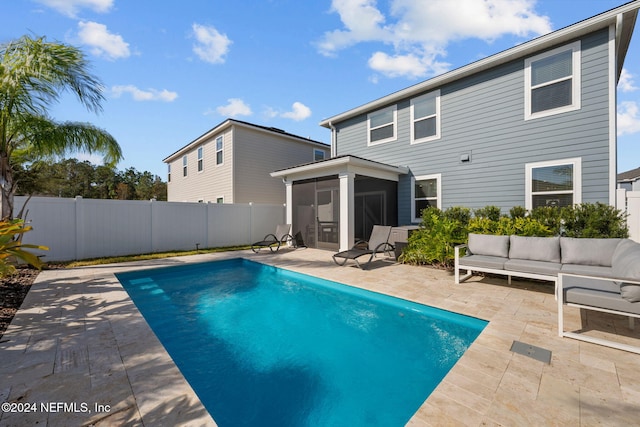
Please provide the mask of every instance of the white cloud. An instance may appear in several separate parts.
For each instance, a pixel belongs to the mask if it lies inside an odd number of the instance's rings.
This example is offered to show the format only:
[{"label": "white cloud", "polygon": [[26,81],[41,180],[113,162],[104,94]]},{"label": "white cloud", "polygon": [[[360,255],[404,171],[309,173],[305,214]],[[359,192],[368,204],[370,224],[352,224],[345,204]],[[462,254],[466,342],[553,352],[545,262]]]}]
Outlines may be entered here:
[{"label": "white cloud", "polygon": [[474,38],[489,42],[508,34],[520,37],[535,36],[551,32],[551,25],[548,17],[539,15],[534,11],[535,0],[431,0],[427,2],[420,0],[391,0],[389,10],[386,16],[378,8],[375,0],[333,0],[331,11],[339,14],[345,29],[326,32],[317,45],[320,53],[330,56],[335,54],[340,50],[361,42],[378,42],[389,45],[389,52],[375,52],[369,60],[369,66],[388,76],[422,77],[428,74],[438,74],[449,65],[437,58],[446,56],[446,47],[451,41]]},{"label": "white cloud", "polygon": [[280,115],[281,117],[291,119],[295,121],[301,121],[311,116],[311,109],[305,105],[300,102],[294,102],[292,105],[292,110],[288,112],[281,113]]},{"label": "white cloud", "polygon": [[336,51],[350,46],[359,42],[372,40],[383,41],[390,38],[390,34],[382,25],[385,21],[384,15],[377,9],[375,0],[333,0],[331,10],[331,12],[338,13],[346,29],[344,30],[337,30],[325,33],[323,40],[317,44],[321,53],[328,56],[333,55]]},{"label": "white cloud", "polygon": [[152,89],[142,90],[132,85],[119,85],[111,87],[111,92],[114,97],[119,97],[125,93],[129,93],[135,101],[154,101],[173,102],[178,96],[177,92],[172,92],[165,89],[161,90]]},{"label": "white cloud", "polygon": [[36,0],[37,2],[53,9],[64,15],[75,18],[79,10],[87,8],[95,12],[102,13],[108,12],[113,7],[114,0]]},{"label": "white cloud", "polygon": [[368,64],[370,68],[383,74],[389,77],[396,77],[405,76],[413,78],[418,78],[427,74],[434,75],[440,74],[444,72],[448,69],[450,64],[438,61],[431,55],[416,55],[414,52],[406,55],[398,55],[390,56],[383,52],[375,52],[369,59]]},{"label": "white cloud", "polygon": [[638,104],[633,101],[626,101],[620,103],[618,107],[617,120],[617,135],[620,136],[628,134],[632,134],[640,132],[640,117]]},{"label": "white cloud", "polygon": [[103,165],[104,163],[104,158],[99,155],[82,152],[77,152],[73,154],[70,155],[75,158],[82,162],[87,161],[94,165]]},{"label": "white cloud", "polygon": [[213,27],[196,24],[192,24],[193,35],[197,42],[193,45],[193,50],[199,58],[206,62],[216,64],[225,62],[225,56],[228,52],[232,42],[225,34],[221,34],[218,30]]},{"label": "white cloud", "polygon": [[253,114],[250,106],[245,103],[242,99],[236,98],[230,98],[227,105],[217,107],[216,112],[221,115],[226,117],[249,116]]},{"label": "white cloud", "polygon": [[624,92],[631,92],[639,89],[637,88],[633,79],[634,75],[630,73],[624,68],[623,69],[618,83],[618,87]]},{"label": "white cloud", "polygon": [[292,108],[290,111],[284,112],[275,109],[271,107],[266,108],[263,114],[268,118],[277,118],[277,117],[290,119],[296,121],[301,121],[306,119],[312,115],[311,109],[302,103],[297,101],[292,104]]},{"label": "white cloud", "polygon": [[78,23],[79,31],[78,35],[82,44],[90,47],[91,53],[97,56],[101,56],[107,59],[112,60],[129,57],[130,55],[129,44],[124,41],[121,35],[110,33],[105,25],[89,21],[82,21]]}]

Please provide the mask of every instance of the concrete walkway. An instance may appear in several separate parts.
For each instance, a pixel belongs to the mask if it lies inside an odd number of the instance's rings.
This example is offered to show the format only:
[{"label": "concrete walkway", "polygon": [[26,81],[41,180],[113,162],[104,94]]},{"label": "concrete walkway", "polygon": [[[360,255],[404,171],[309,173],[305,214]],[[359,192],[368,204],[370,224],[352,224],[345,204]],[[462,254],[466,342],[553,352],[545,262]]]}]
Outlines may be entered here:
[{"label": "concrete walkway", "polygon": [[[215,423],[155,336],[115,277],[116,272],[242,256],[262,262],[488,320],[488,326],[409,422],[411,426],[462,425],[592,425],[625,426],[637,424],[640,411],[640,355],[625,352],[556,336],[557,309],[551,285],[515,281],[508,287],[505,280],[474,278],[460,285],[454,285],[452,275],[445,271],[376,261],[368,272],[350,266],[338,267],[333,264],[329,252],[309,249],[281,250],[278,254],[242,252],[203,255],[142,262],[42,272],[0,343],[0,402],[9,402],[14,412],[0,411],[0,426],[134,425],[161,426],[187,425],[207,426]],[[640,338],[640,330],[628,331],[626,318],[588,314],[587,325],[628,335],[637,343]],[[551,363],[547,364],[509,351],[514,339],[552,351]],[[567,310],[566,328],[579,329],[581,322],[578,310]]]}]

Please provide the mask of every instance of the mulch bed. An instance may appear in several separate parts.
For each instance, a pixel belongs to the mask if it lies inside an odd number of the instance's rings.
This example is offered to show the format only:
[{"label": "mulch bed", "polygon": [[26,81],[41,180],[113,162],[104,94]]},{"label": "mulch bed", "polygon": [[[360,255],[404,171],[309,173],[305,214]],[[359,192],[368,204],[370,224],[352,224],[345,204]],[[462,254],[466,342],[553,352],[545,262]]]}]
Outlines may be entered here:
[{"label": "mulch bed", "polygon": [[30,288],[39,273],[37,269],[25,267],[20,267],[14,275],[0,278],[0,339],[11,322],[15,314],[20,307]]}]

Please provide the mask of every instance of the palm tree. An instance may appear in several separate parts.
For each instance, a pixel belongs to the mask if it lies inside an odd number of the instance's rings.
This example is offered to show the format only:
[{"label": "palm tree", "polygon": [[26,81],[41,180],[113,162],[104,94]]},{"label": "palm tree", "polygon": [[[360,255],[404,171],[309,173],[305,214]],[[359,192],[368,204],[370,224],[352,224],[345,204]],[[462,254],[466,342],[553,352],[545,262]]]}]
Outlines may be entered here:
[{"label": "palm tree", "polygon": [[103,154],[106,163],[114,165],[122,158],[121,149],[116,140],[107,132],[88,123],[72,122],[57,122],[48,116],[48,107],[59,100],[63,92],[71,92],[91,112],[102,112],[103,87],[99,79],[90,73],[90,66],[83,53],[75,47],[57,42],[47,42],[44,37],[35,38],[24,36],[0,46],[0,184],[2,204],[1,219],[13,218],[13,199],[16,187],[14,176],[14,167],[24,162],[52,156],[61,156],[68,153],[82,151],[91,153],[95,152]]}]

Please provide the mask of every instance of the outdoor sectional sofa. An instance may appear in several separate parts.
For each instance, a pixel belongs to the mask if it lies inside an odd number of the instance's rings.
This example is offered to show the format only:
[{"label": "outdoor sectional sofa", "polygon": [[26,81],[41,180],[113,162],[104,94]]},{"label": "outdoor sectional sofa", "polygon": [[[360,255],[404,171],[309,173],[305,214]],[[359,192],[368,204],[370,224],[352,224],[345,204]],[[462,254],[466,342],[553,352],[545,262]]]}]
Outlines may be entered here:
[{"label": "outdoor sectional sofa", "polygon": [[[558,302],[558,321],[559,335],[629,351],[640,353],[640,347],[632,346],[563,330],[563,305],[629,316],[629,328],[634,328],[634,318],[640,318],[640,244],[627,239],[604,239],[553,237],[536,237],[483,235],[471,233],[467,244],[455,247],[455,283],[458,284],[471,276],[473,271],[506,275],[510,284],[512,276],[550,281],[554,283]],[[461,256],[461,248],[466,248],[466,254]],[[461,277],[460,270],[466,270],[466,274]]]}]

